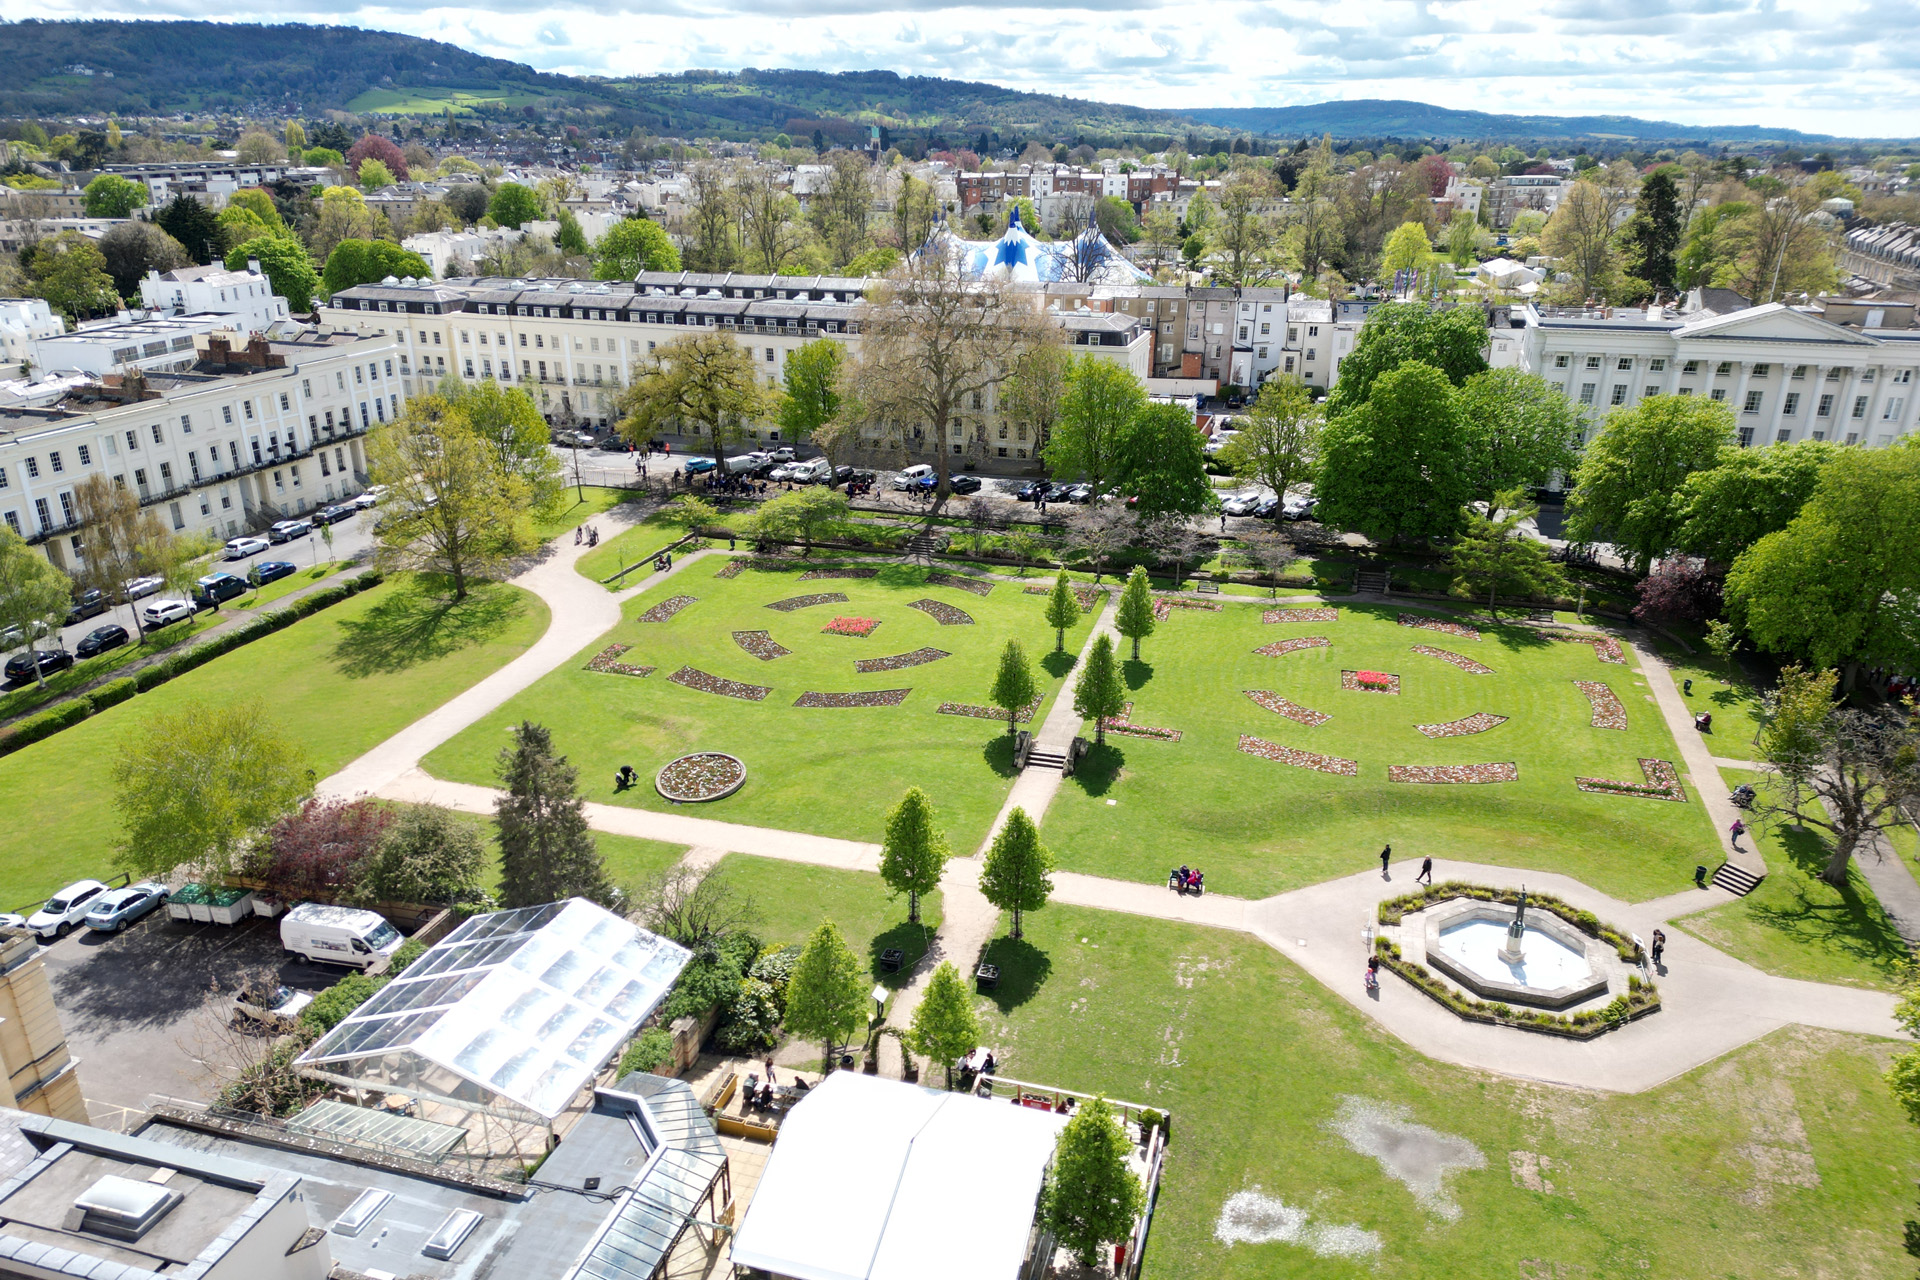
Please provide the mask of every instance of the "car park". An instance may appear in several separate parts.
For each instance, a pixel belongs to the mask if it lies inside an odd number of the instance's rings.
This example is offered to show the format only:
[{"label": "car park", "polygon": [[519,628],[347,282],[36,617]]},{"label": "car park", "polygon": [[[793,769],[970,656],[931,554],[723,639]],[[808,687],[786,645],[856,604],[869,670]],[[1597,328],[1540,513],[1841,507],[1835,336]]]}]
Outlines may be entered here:
[{"label": "car park", "polygon": [[294,519],[277,522],[269,529],[268,541],[272,544],[278,544],[309,535],[313,529],[312,521],[307,519]]},{"label": "car park", "polygon": [[226,543],[223,550],[223,558],[229,561],[243,559],[267,550],[272,545],[268,539],[255,536],[246,536],[233,539]]},{"label": "car park", "polygon": [[70,668],[74,662],[74,655],[62,649],[34,650],[15,655],[6,662],[4,669],[5,680],[9,683],[21,683],[36,679],[36,664],[38,674],[44,675]]},{"label": "car park", "polygon": [[89,589],[82,592],[74,601],[67,615],[65,625],[73,625],[107,611],[109,602],[105,593],[97,589]]},{"label": "car park", "polygon": [[170,892],[165,886],[155,882],[145,882],[97,895],[83,919],[87,927],[98,932],[117,932],[144,917],[167,901]]},{"label": "car park", "polygon": [[301,1013],[314,999],[313,993],[277,984],[261,984],[243,988],[235,997],[234,1018],[237,1023],[252,1025],[276,1033],[293,1030]]},{"label": "car park", "polygon": [[774,461],[791,463],[795,460],[795,453],[792,445],[778,445],[769,452],[771,457]]},{"label": "car park", "polygon": [[931,482],[935,474],[935,469],[929,464],[917,464],[906,468],[897,473],[892,482],[892,488],[901,491],[909,491]]},{"label": "car park", "polygon": [[1213,456],[1218,454],[1236,438],[1239,432],[1231,429],[1217,431],[1207,442],[1204,446],[1205,455]]},{"label": "car park", "polygon": [[296,572],[297,566],[289,561],[266,561],[256,563],[249,572],[248,579],[254,586],[261,586],[292,574]]},{"label": "car park", "polygon": [[164,587],[164,579],[157,576],[143,576],[132,580],[126,584],[123,598],[126,603],[154,594]]},{"label": "car park", "polygon": [[89,658],[122,646],[130,642],[131,636],[123,626],[110,624],[94,629],[76,644],[75,653],[78,658]]},{"label": "car park", "polygon": [[140,612],[141,626],[149,630],[169,625],[193,616],[194,608],[185,601],[174,599],[164,599],[144,605]]},{"label": "car park", "polygon": [[107,885],[97,880],[88,879],[71,884],[52,897],[37,911],[28,918],[25,926],[46,942],[53,941],[82,920],[100,895],[107,891]]},{"label": "car park", "polygon": [[195,603],[203,607],[211,608],[246,593],[249,587],[246,581],[232,574],[218,573],[202,577],[196,581],[193,596]]},{"label": "car park", "polygon": [[1221,504],[1221,511],[1227,516],[1242,517],[1251,515],[1256,511],[1260,500],[1257,495],[1237,495],[1226,499]]}]

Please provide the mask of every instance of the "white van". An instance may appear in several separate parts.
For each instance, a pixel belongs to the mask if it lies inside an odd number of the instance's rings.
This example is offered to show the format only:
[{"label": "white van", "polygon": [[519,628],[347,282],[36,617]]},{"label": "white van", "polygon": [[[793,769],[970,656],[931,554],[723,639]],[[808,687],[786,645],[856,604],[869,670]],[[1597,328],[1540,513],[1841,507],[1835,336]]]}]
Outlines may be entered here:
[{"label": "white van", "polygon": [[770,456],[762,452],[750,452],[729,457],[725,460],[724,468],[728,475],[754,471],[770,462]]},{"label": "white van", "polygon": [[797,483],[808,483],[812,484],[825,483],[831,479],[833,472],[832,464],[825,457],[821,457],[793,464],[793,469],[790,473],[790,478]]},{"label": "white van", "polygon": [[401,934],[376,911],[309,903],[294,908],[282,917],[280,928],[283,948],[287,954],[300,956],[316,962],[340,965],[365,970],[382,962],[404,943]]}]

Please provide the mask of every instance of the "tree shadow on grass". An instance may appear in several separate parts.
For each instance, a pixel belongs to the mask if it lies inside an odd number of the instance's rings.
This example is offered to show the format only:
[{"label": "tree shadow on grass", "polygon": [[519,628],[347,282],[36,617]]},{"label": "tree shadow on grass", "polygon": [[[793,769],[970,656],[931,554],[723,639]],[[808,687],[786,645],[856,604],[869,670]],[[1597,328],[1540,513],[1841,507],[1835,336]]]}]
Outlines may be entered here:
[{"label": "tree shadow on grass", "polygon": [[1127,659],[1122,664],[1123,679],[1130,691],[1136,691],[1142,687],[1152,678],[1154,671],[1153,665],[1141,659]]},{"label": "tree shadow on grass", "polygon": [[1073,669],[1077,661],[1077,655],[1063,650],[1056,650],[1045,655],[1041,660],[1040,664],[1050,677],[1057,679],[1062,678]]},{"label": "tree shadow on grass", "polygon": [[[913,971],[928,951],[934,930],[926,924],[902,921],[876,936],[869,943],[869,959],[871,975],[876,982],[893,990],[904,988],[913,980]],[[897,948],[903,952],[903,958],[898,971],[889,971],[883,968],[880,958],[885,950]]]},{"label": "tree shadow on grass", "polygon": [[354,679],[406,670],[493,639],[524,607],[518,596],[495,584],[478,584],[464,600],[454,601],[449,594],[437,594],[439,583],[424,589],[395,591],[358,618],[340,621],[341,637],[332,654],[342,673]]},{"label": "tree shadow on grass", "polygon": [[1093,745],[1076,767],[1072,778],[1089,797],[1102,797],[1110,790],[1124,767],[1126,757],[1124,751],[1113,742]]},{"label": "tree shadow on grass", "polygon": [[1014,778],[1019,772],[1014,763],[1014,741],[1012,736],[1003,732],[983,745],[982,758],[997,775],[1004,778]]},{"label": "tree shadow on grass", "polygon": [[980,962],[999,966],[999,980],[996,987],[980,993],[993,1002],[1000,1013],[1007,1014],[1032,999],[1049,978],[1051,971],[1051,959],[1027,940],[1003,936],[991,940],[981,953]]},{"label": "tree shadow on grass", "polygon": [[[1818,879],[1830,853],[1825,841],[1815,831],[1788,826],[1781,829],[1779,843],[1793,863],[1811,884],[1795,884],[1791,903],[1781,905],[1749,904],[1750,918],[1798,944],[1865,963],[1893,979],[1909,957],[1909,950],[1880,905],[1862,892],[1863,879],[1856,868],[1850,873],[1848,886],[1837,889]],[[1871,849],[1858,856],[1874,857]]]},{"label": "tree shadow on grass", "polygon": [[874,567],[878,570],[874,581],[883,586],[915,589],[920,590],[926,586],[927,570],[922,566],[910,564],[889,564]]}]

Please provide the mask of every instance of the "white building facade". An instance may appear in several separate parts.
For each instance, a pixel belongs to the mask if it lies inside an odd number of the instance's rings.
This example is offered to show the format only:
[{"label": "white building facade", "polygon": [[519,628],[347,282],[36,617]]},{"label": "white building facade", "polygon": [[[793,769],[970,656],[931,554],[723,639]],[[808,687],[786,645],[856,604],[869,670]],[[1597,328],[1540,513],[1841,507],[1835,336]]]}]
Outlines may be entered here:
[{"label": "white building facade", "polygon": [[165,316],[216,315],[226,317],[232,327],[251,333],[266,332],[277,324],[291,321],[287,300],[274,294],[270,282],[254,260],[243,270],[230,270],[219,264],[178,269],[164,274],[151,270],[140,284],[143,306]]}]

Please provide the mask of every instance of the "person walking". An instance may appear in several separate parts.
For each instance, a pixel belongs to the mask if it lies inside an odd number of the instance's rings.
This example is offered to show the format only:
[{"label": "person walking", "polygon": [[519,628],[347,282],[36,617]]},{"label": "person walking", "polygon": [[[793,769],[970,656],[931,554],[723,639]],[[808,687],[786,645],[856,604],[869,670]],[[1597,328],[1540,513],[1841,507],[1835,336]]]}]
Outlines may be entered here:
[{"label": "person walking", "polygon": [[1382,868],[1382,879],[1390,879],[1390,865],[1391,847],[1389,843],[1384,847],[1379,856]]},{"label": "person walking", "polygon": [[1735,850],[1740,850],[1739,842],[1741,835],[1745,833],[1747,829],[1741,819],[1736,818],[1730,826],[1729,830],[1731,847]]},{"label": "person walking", "polygon": [[1432,881],[1432,857],[1423,857],[1420,871],[1416,877],[1416,882],[1424,882],[1431,887]]},{"label": "person walking", "polygon": [[1653,967],[1657,970],[1661,968],[1663,954],[1666,943],[1666,936],[1662,930],[1656,929],[1653,934],[1650,952],[1650,956]]}]

